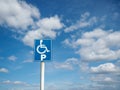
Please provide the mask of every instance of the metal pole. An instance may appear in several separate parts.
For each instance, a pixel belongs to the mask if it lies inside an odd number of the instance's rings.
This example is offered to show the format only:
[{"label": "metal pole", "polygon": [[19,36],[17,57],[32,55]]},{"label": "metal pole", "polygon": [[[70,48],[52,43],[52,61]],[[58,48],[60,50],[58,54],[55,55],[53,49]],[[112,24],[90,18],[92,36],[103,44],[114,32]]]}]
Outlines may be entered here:
[{"label": "metal pole", "polygon": [[40,78],[41,76],[40,80],[41,78],[40,83],[40,90],[44,90],[44,80],[45,68],[45,62],[43,60],[41,63],[41,74]]}]

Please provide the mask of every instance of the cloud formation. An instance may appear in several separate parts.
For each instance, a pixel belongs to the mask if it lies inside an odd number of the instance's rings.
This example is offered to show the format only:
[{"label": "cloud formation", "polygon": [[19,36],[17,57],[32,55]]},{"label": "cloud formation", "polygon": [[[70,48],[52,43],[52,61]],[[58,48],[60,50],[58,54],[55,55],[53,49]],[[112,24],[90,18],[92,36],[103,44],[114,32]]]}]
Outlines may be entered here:
[{"label": "cloud formation", "polygon": [[90,71],[91,69],[91,73],[96,73],[100,74],[109,73],[116,73],[120,71],[119,68],[120,70],[120,68],[116,66],[112,63],[104,63],[106,64],[102,64],[96,67],[91,67]]},{"label": "cloud formation", "polygon": [[12,61],[16,61],[17,57],[13,55],[11,56],[10,57],[9,55],[8,60]]},{"label": "cloud formation", "polygon": [[4,68],[0,68],[0,72],[3,73],[8,73],[9,72],[8,69]]},{"label": "cloud formation", "polygon": [[44,18],[38,21],[37,24],[38,28],[35,30],[28,31],[22,40],[25,44],[32,47],[34,44],[34,39],[40,39],[45,38],[45,37],[54,39],[56,37],[58,30],[62,28],[63,27],[63,23],[62,25],[60,18],[57,16],[53,16],[55,17],[45,18]]},{"label": "cloud formation", "polygon": [[60,63],[56,62],[54,63],[54,67],[57,69],[63,69],[70,70],[74,70],[74,65],[78,65],[79,63],[77,58],[69,58],[64,62],[61,63],[59,62]]},{"label": "cloud formation", "polygon": [[120,32],[118,31],[114,31],[110,30],[108,31],[98,28],[96,29],[95,29],[92,31],[83,33],[81,37],[75,40],[72,40],[68,39],[64,40],[64,43],[68,45],[69,46],[74,47],[72,48],[77,48],[76,54],[77,52],[81,57],[83,60],[90,61],[94,61],[109,60],[115,60],[120,58],[120,39],[119,41],[120,36]]},{"label": "cloud formation", "polygon": [[35,39],[52,38],[53,40],[56,36],[58,31],[59,30],[64,26],[62,22],[61,24],[61,20],[57,15],[49,17],[41,18],[40,17],[40,11],[34,6],[25,2],[26,1],[20,0],[13,0],[11,3],[11,0],[1,0],[0,3],[0,25],[3,26],[11,27],[12,28],[11,30],[15,32],[19,33],[21,41],[23,41],[24,44],[32,47],[34,42],[34,38]]},{"label": "cloud formation", "polygon": [[25,30],[29,27],[34,25],[34,21],[36,21],[33,19],[38,19],[40,18],[40,14],[38,9],[36,7],[26,3],[25,1],[21,0],[11,0],[13,1],[9,0],[0,0],[0,25],[6,25],[15,29],[20,29]]},{"label": "cloud formation", "polygon": [[25,60],[21,63],[32,63],[34,61],[29,59],[27,60]]},{"label": "cloud formation", "polygon": [[86,13],[82,14],[80,20],[79,20],[74,24],[64,29],[66,30],[64,30],[66,33],[71,32],[75,30],[80,29],[94,25],[97,21],[97,18],[95,17],[88,18],[90,17],[90,13],[88,12],[84,12]]},{"label": "cloud formation", "polygon": [[8,80],[1,82],[4,84],[8,84],[21,85],[27,85],[27,83],[20,81],[13,81]]},{"label": "cloud formation", "polygon": [[[97,76],[99,75],[92,77],[91,80],[92,82],[96,83],[100,86],[102,86],[99,88],[103,89],[106,89],[104,88],[111,90],[115,89],[113,90],[119,90],[120,86],[119,87],[120,83],[119,78],[113,77],[115,76],[109,77],[111,76],[106,76],[102,75],[104,76]],[[101,89],[97,89],[99,90]]]}]

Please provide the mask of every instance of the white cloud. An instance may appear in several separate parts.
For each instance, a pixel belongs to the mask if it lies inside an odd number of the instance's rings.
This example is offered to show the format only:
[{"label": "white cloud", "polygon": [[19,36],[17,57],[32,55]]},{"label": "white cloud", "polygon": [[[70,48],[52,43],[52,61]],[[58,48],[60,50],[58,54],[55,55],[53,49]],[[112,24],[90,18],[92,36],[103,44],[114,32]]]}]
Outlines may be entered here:
[{"label": "white cloud", "polygon": [[107,76],[104,80],[104,81],[111,82],[113,81],[112,78],[108,77]]},{"label": "white cloud", "polygon": [[7,81],[3,81],[3,83],[8,84],[12,81],[9,80],[5,80]]},{"label": "white cloud", "polygon": [[13,84],[19,85],[20,83],[20,85],[25,84],[27,83],[19,81],[14,81]]},{"label": "white cloud", "polygon": [[57,16],[46,18],[44,18],[42,19],[37,22],[37,25],[46,30],[52,30],[50,29],[55,30],[62,28],[63,26],[64,25],[60,22],[60,18],[56,15]]},{"label": "white cloud", "polygon": [[78,65],[79,63],[77,58],[69,58],[64,62],[62,63],[58,62],[60,63],[56,62],[54,63],[54,67],[58,69],[60,69],[73,70],[74,69],[74,65]]},{"label": "white cloud", "polygon": [[120,58],[120,38],[119,40],[120,36],[120,32],[118,31],[112,31],[110,30],[108,31],[100,29],[95,29],[95,30],[88,32],[83,33],[81,37],[75,40],[66,39],[64,42],[64,44],[71,46],[74,48],[77,48],[77,52],[75,53],[78,53],[81,57],[83,60],[90,61],[94,61],[109,60],[115,60]]},{"label": "white cloud", "polygon": [[8,69],[4,68],[0,68],[0,72],[3,73],[8,73],[9,72]]},{"label": "white cloud", "polygon": [[56,32],[60,32],[58,30],[62,28],[64,26],[61,22],[60,18],[56,15],[52,17],[40,18],[40,13],[38,9],[34,6],[25,2],[24,0],[0,0],[0,25],[3,26],[7,26],[12,28],[12,31],[14,31],[20,34],[18,38],[18,36],[13,36],[16,38],[17,38],[21,39],[24,43],[24,44],[29,46],[33,46],[34,39],[50,38],[54,39],[58,33]]},{"label": "white cloud", "polygon": [[73,66],[71,64],[67,63],[61,63],[55,62],[54,64],[55,68],[60,69],[73,70]]},{"label": "white cloud", "polygon": [[66,61],[66,63],[77,64],[79,64],[78,59],[73,57],[72,58],[68,58]]},{"label": "white cloud", "polygon": [[106,64],[102,64],[96,67],[91,67],[91,69],[90,69],[92,73],[114,73],[119,72],[119,68],[112,63],[104,63]]},{"label": "white cloud", "polygon": [[19,85],[29,86],[30,85],[25,82],[19,81],[13,81],[7,80],[0,83],[4,84],[8,84]]},{"label": "white cloud", "polygon": [[92,77],[91,79],[92,81],[97,83],[101,85],[101,84],[107,86],[108,85],[112,85],[116,87],[118,87],[118,86],[120,82],[119,80],[117,80],[114,78],[106,76],[95,76],[97,77]]},{"label": "white cloud", "polygon": [[26,45],[31,46],[33,46],[34,42],[34,39],[41,39],[45,37],[48,37],[54,39],[56,37],[57,31],[58,30],[62,28],[63,26],[63,24],[61,22],[59,17],[57,16],[53,16],[55,17],[45,18],[44,18],[40,20],[39,21],[37,24],[38,25],[38,29],[34,30],[28,32],[23,39],[23,41]]},{"label": "white cloud", "polygon": [[13,1],[9,0],[0,0],[0,25],[6,25],[7,23],[7,26],[18,29],[26,29],[30,26],[34,24],[34,18],[39,18],[40,14],[38,9],[35,7],[31,5],[26,3],[25,1],[21,0],[11,0]]},{"label": "white cloud", "polygon": [[85,72],[89,71],[89,64],[85,62],[80,62],[79,64],[81,71],[85,71]]},{"label": "white cloud", "polygon": [[112,79],[109,77],[107,77],[99,75],[96,77],[97,76],[93,76],[89,79],[92,81],[96,81],[94,82],[101,81],[105,81],[106,78],[110,78],[109,81]]},{"label": "white cloud", "polygon": [[34,61],[32,60],[27,59],[29,60],[24,60],[23,63],[32,63]]},{"label": "white cloud", "polygon": [[[40,90],[40,84],[30,84],[26,82],[20,81],[15,80],[17,81],[15,81],[7,80],[5,81],[1,81],[0,84],[1,85],[9,86],[9,90],[35,90],[33,89],[37,90]],[[12,87],[11,88],[11,86],[12,86]]]},{"label": "white cloud", "polygon": [[89,38],[87,39],[92,38],[98,38],[103,37],[109,33],[101,29],[98,28],[94,30],[89,32],[85,32],[83,35],[84,38]]},{"label": "white cloud", "polygon": [[97,18],[95,17],[93,17],[89,18],[90,14],[89,12],[84,12],[86,13],[82,14],[80,20],[78,21],[74,24],[68,27],[63,31],[67,32],[71,32],[78,29],[84,28],[90,26],[91,26],[97,22]]},{"label": "white cloud", "polygon": [[16,61],[17,57],[13,55],[11,56],[10,56],[7,58],[11,61]]}]

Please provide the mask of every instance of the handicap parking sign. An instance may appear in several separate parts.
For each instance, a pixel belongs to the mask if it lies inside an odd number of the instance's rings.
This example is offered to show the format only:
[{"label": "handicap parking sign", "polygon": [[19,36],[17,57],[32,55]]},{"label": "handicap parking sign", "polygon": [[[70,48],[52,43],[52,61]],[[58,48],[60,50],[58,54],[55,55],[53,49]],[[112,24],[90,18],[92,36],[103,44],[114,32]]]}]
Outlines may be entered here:
[{"label": "handicap parking sign", "polygon": [[51,40],[35,40],[34,43],[34,60],[36,61],[39,60],[37,61],[51,60]]}]

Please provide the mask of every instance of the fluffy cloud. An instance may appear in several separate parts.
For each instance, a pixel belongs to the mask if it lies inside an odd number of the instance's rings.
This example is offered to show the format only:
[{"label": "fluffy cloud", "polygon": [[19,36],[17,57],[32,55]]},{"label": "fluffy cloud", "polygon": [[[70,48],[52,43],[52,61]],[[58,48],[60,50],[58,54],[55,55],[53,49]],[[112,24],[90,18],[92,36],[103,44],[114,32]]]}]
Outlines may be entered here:
[{"label": "fluffy cloud", "polygon": [[52,17],[40,18],[40,13],[38,9],[39,8],[35,8],[37,7],[30,5],[32,4],[29,4],[22,0],[12,0],[14,1],[8,0],[0,0],[0,25],[3,26],[7,26],[12,28],[12,31],[14,31],[20,34],[20,38],[24,43],[24,44],[29,46],[33,46],[34,40],[35,39],[50,38],[54,39],[59,31],[58,30],[62,28],[64,26],[61,22],[60,18],[57,15]]},{"label": "fluffy cloud", "polygon": [[38,28],[38,29],[30,31],[24,36],[23,41],[26,45],[31,46],[33,46],[34,42],[34,39],[38,39],[46,37],[53,38],[55,38],[57,33],[57,30],[61,29],[63,26],[63,24],[61,22],[59,17],[57,16],[53,16],[55,17],[45,18],[44,18],[38,21],[40,22],[37,22]]},{"label": "fluffy cloud", "polygon": [[78,21],[74,24],[68,27],[63,31],[67,32],[71,32],[78,29],[84,28],[90,26],[91,26],[97,22],[97,18],[95,17],[93,17],[89,18],[90,14],[89,12],[84,12],[86,13],[82,14],[80,20]]},{"label": "fluffy cloud", "polygon": [[105,73],[116,73],[120,71],[119,69],[120,68],[116,66],[112,63],[104,63],[106,64],[102,64],[96,67],[91,67],[91,69],[90,69],[92,73],[100,73],[98,74],[102,73],[100,74]]},{"label": "fluffy cloud", "polygon": [[7,58],[11,61],[16,61],[17,57],[13,55],[11,56],[10,56]]},{"label": "fluffy cloud", "polygon": [[8,69],[4,68],[0,68],[0,72],[3,73],[8,73],[9,72]]},{"label": "fluffy cloud", "polygon": [[34,19],[38,19],[40,16],[39,10],[35,7],[31,5],[26,3],[25,1],[21,0],[11,0],[13,1],[9,0],[0,0],[0,25],[6,25],[13,28],[18,29],[22,29],[24,30],[28,28],[28,27],[33,25],[34,23]]},{"label": "fluffy cloud", "polygon": [[115,60],[120,58],[120,48],[119,50],[120,46],[120,32],[118,31],[108,31],[100,29],[95,29],[95,30],[88,32],[83,33],[81,37],[75,40],[71,40],[67,39],[64,41],[64,43],[73,47],[73,48],[77,48],[77,52],[81,57],[84,60],[89,61],[93,61],[108,60]]},{"label": "fluffy cloud", "polygon": [[74,65],[80,64],[79,63],[77,58],[68,58],[65,62],[61,63],[59,63],[55,62],[54,65],[55,68],[60,69],[73,70],[74,69]]}]

